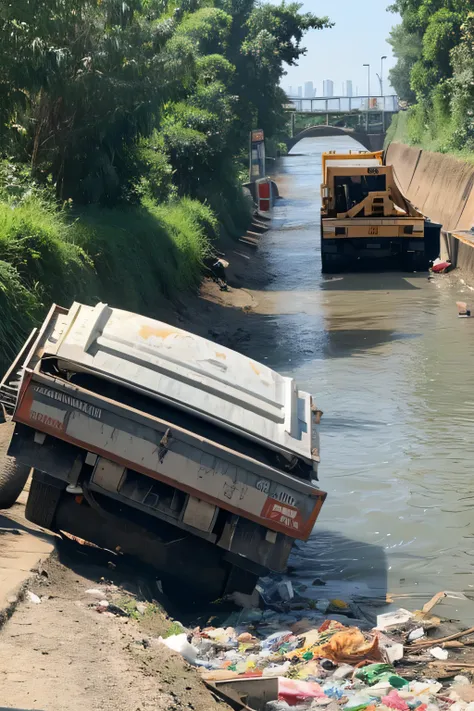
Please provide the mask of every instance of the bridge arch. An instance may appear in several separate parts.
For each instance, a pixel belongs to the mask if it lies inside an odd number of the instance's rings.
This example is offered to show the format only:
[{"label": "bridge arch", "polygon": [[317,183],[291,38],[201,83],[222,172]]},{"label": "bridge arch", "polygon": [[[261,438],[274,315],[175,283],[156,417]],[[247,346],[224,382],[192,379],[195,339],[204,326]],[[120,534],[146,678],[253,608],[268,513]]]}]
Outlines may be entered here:
[{"label": "bridge arch", "polygon": [[384,134],[369,134],[349,128],[345,128],[333,126],[320,125],[311,127],[305,129],[286,141],[288,150],[289,151],[303,138],[347,135],[364,146],[369,151],[383,150]]}]

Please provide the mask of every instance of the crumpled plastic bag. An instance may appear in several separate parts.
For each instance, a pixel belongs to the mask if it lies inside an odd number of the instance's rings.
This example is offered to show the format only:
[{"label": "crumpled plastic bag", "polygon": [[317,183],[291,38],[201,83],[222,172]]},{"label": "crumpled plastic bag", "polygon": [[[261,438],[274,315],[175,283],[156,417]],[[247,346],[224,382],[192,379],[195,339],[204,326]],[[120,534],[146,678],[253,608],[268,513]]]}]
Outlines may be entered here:
[{"label": "crumpled plastic bag", "polygon": [[179,653],[190,663],[195,665],[199,650],[188,642],[186,633],[176,635],[173,635],[167,638],[160,637],[159,641],[170,649]]},{"label": "crumpled plastic bag", "polygon": [[299,664],[295,667],[296,671],[294,676],[299,679],[306,680],[310,677],[321,677],[321,667],[318,661],[314,660],[301,664]]},{"label": "crumpled plastic bag", "polygon": [[312,650],[314,657],[320,657],[327,658],[337,663],[342,663],[355,664],[361,661],[368,660],[379,661],[381,658],[378,635],[373,635],[367,639],[361,631],[355,627],[350,627],[335,633],[327,642]]},{"label": "crumpled plastic bag", "polygon": [[409,707],[405,700],[401,698],[396,690],[392,690],[388,695],[382,698],[381,702],[386,706],[391,709],[398,711],[409,711]]},{"label": "crumpled plastic bag", "polygon": [[303,641],[302,645],[288,651],[284,654],[286,659],[295,659],[293,658],[303,659],[305,654],[310,651],[313,652],[313,650],[320,641],[321,636],[318,629],[311,629],[304,633],[305,634],[298,635],[298,640]]},{"label": "crumpled plastic bag", "polygon": [[379,681],[381,677],[387,673],[394,671],[392,665],[385,663],[375,663],[361,668],[356,671],[355,676],[359,679],[371,686]]},{"label": "crumpled plastic bag", "polygon": [[294,706],[307,699],[320,698],[325,698],[325,694],[320,685],[316,682],[305,681],[283,677],[279,677],[278,684],[278,699],[285,701],[291,706]]},{"label": "crumpled plastic bag", "polygon": [[367,684],[371,687],[376,684],[380,684],[380,688],[383,688],[383,682],[388,683],[391,687],[399,689],[407,686],[409,682],[395,673],[394,669],[390,664],[382,663],[375,663],[361,668],[356,671],[355,676]]}]

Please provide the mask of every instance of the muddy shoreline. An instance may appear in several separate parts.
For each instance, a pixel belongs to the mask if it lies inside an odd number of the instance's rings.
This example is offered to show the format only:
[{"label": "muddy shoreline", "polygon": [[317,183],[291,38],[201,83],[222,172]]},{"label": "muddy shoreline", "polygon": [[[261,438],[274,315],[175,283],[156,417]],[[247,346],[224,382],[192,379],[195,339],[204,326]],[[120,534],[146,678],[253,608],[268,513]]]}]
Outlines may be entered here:
[{"label": "muddy shoreline", "polygon": [[[228,288],[223,291],[211,277],[204,277],[198,294],[187,298],[174,310],[163,318],[182,328],[189,330],[225,346],[238,350],[240,344],[248,341],[249,336],[246,330],[247,316],[259,306],[258,291],[265,288],[271,282],[271,276],[262,269],[258,246],[265,238],[265,232],[258,234],[250,232],[238,240],[225,236],[216,243],[215,247],[229,263],[226,273]],[[271,229],[271,221],[265,224]]]}]

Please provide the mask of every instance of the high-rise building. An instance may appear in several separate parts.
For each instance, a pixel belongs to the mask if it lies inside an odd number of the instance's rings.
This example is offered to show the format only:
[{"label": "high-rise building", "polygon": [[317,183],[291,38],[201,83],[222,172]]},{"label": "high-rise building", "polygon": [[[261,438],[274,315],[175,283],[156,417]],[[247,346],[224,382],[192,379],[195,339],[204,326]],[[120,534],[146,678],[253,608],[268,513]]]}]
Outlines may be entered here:
[{"label": "high-rise building", "polygon": [[346,83],[346,94],[344,94],[348,97],[352,97],[353,95],[353,84],[352,80],[347,80]]},{"label": "high-rise building", "polygon": [[326,97],[332,97],[334,94],[334,83],[333,81],[328,79],[323,81],[323,96]]},{"label": "high-rise building", "polygon": [[312,98],[314,95],[313,81],[309,81],[304,83],[304,97],[307,98]]},{"label": "high-rise building", "polygon": [[298,97],[302,97],[303,95],[303,91],[302,86],[300,86],[298,87],[298,91],[297,95]]},{"label": "high-rise building", "polygon": [[291,97],[294,95],[293,91],[293,87],[289,85],[287,94],[290,98]]}]

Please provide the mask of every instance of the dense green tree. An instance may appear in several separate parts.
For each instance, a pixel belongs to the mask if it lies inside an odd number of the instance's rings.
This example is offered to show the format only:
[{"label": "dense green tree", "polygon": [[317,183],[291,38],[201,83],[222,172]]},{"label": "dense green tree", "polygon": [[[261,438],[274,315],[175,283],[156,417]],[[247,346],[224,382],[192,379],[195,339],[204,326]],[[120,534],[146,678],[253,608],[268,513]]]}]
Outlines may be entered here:
[{"label": "dense green tree", "polygon": [[299,4],[258,5],[252,0],[100,0],[0,0],[0,136],[4,152],[30,164],[34,176],[41,181],[51,180],[59,199],[112,204],[126,200],[137,200],[147,190],[162,199],[176,191],[204,197],[225,175],[234,178],[234,163],[247,144],[248,129],[260,125],[271,138],[283,125],[283,96],[279,88],[284,63],[293,64],[305,51],[301,44],[305,31],[326,26],[328,21],[300,11]]},{"label": "dense green tree", "polygon": [[397,58],[397,63],[390,75],[394,87],[402,98],[416,104],[409,113],[409,136],[414,141],[423,143],[440,150],[465,149],[474,150],[474,126],[473,122],[474,104],[473,80],[474,76],[474,45],[472,31],[474,14],[471,0],[398,0],[391,8],[400,13],[402,21],[391,33],[389,41]]},{"label": "dense green tree", "polygon": [[401,14],[402,22],[392,30],[389,40],[398,61],[390,76],[393,85],[402,99],[412,101],[416,95],[422,98],[427,96],[436,84],[452,76],[452,67],[449,54],[461,39],[461,28],[469,8],[470,0],[398,0],[390,9]]}]

